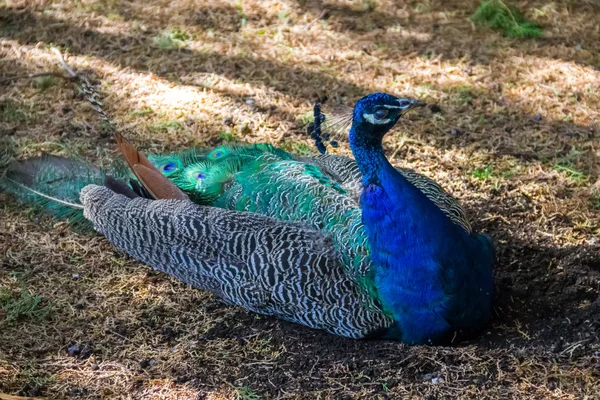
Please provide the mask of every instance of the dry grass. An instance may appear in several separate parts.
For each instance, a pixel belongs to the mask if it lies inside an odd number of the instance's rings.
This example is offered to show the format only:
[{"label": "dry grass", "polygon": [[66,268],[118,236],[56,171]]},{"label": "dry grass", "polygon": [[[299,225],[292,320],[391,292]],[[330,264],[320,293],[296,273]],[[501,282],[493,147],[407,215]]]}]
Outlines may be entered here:
[{"label": "dry grass", "polygon": [[[215,144],[224,139],[271,143],[297,152],[313,148],[298,121],[310,108],[307,101],[326,92],[334,101],[351,103],[363,94],[378,90],[420,98],[439,105],[442,113],[420,112],[402,123],[384,142],[393,161],[432,176],[463,201],[479,226],[493,235],[499,247],[496,317],[488,332],[476,342],[453,348],[409,348],[394,343],[350,341],[224,306],[202,292],[190,288],[116,253],[101,237],[73,233],[64,224],[35,215],[0,192],[0,304],[24,302],[25,312],[0,307],[0,392],[54,398],[208,398],[212,399],[303,398],[548,398],[565,399],[600,398],[600,297],[600,154],[598,121],[600,117],[600,9],[596,1],[517,2],[517,6],[545,28],[545,37],[538,40],[509,40],[492,31],[475,29],[468,20],[478,1],[252,1],[32,1],[10,0],[0,3],[0,76],[60,70],[48,46],[55,45],[69,53],[68,63],[100,84],[106,110],[137,145],[149,152]],[[24,157],[46,151],[61,154],[79,154],[100,163],[116,155],[93,111],[66,81],[41,78],[2,84],[0,91],[0,135],[14,139],[15,155]],[[348,154],[347,145],[337,151]]]}]

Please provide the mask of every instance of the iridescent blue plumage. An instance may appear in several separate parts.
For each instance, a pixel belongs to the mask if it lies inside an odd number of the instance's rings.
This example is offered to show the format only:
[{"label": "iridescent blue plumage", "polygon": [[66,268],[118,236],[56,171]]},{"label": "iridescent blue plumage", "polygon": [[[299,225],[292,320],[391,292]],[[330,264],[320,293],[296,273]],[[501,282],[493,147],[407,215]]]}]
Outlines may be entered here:
[{"label": "iridescent blue plumage", "polygon": [[[493,291],[493,253],[486,239],[469,233],[454,223],[426,196],[392,166],[384,155],[381,141],[386,132],[392,127],[405,110],[416,105],[385,94],[376,94],[360,100],[354,111],[353,124],[349,134],[349,141],[358,166],[361,170],[363,190],[361,196],[362,220],[369,240],[372,261],[375,267],[375,284],[384,309],[393,315],[396,324],[383,335],[401,335],[403,341],[414,344],[447,342],[456,336],[462,337],[481,327],[481,323],[489,318]],[[395,104],[399,108],[388,108]]]}]

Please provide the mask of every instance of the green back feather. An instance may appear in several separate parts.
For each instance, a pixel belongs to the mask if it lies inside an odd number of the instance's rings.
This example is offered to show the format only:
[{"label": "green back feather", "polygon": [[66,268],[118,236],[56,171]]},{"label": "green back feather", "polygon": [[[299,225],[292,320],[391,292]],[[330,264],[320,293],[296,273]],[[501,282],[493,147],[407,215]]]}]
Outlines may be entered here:
[{"label": "green back feather", "polygon": [[257,159],[261,159],[263,163],[284,159],[289,160],[293,158],[290,154],[267,144],[257,144],[253,145],[225,145],[206,151],[200,149],[190,150],[177,154],[157,155],[149,156],[149,160],[168,178],[170,179],[196,202],[200,204],[211,204],[224,194],[237,173],[243,170],[251,173],[254,169],[253,164]]}]

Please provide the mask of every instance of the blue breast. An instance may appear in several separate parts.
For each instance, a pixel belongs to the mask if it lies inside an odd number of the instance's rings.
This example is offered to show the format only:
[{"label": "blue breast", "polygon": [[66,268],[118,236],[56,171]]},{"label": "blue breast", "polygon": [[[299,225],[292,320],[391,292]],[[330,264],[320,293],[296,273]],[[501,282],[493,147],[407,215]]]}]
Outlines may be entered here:
[{"label": "blue breast", "polygon": [[366,176],[361,200],[363,220],[371,248],[372,260],[375,266],[375,283],[380,299],[386,310],[394,316],[396,325],[383,334],[410,344],[445,343],[453,339],[466,337],[480,329],[488,321],[491,308],[493,281],[492,277],[493,251],[489,241],[482,237],[471,235],[453,223],[421,192],[393,169],[386,161],[370,176]]}]

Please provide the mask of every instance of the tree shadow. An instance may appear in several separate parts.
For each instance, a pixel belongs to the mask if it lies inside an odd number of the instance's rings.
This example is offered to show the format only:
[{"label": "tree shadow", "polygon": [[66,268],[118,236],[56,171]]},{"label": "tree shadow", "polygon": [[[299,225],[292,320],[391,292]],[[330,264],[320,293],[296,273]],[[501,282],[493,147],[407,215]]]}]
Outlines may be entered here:
[{"label": "tree shadow", "polygon": [[[474,31],[468,20],[481,2],[448,1],[431,4],[402,2],[397,2],[397,8],[403,10],[402,15],[396,16],[394,10],[380,10],[366,6],[361,9],[352,7],[347,4],[328,4],[320,0],[302,0],[297,2],[301,11],[310,13],[313,18],[327,21],[329,29],[348,34],[356,38],[364,37],[391,48],[409,49],[417,54],[426,56],[434,54],[444,60],[466,59],[476,64],[489,64],[495,57],[505,57],[507,49],[535,56],[571,61],[581,65],[600,68],[599,45],[600,35],[594,22],[600,18],[600,5],[596,2],[556,2],[550,5],[551,9],[547,10],[548,2],[536,1],[528,5],[528,9],[537,12],[550,34],[535,40],[503,40],[500,34],[482,28]],[[565,14],[552,9],[557,5],[567,13],[569,19],[582,22],[577,35],[561,33],[560,25]],[[430,37],[426,40],[417,40],[413,37],[389,31],[392,26],[402,27],[418,35]],[[562,50],[567,50],[568,55],[552,56],[553,50],[557,46],[562,46]],[[467,45],[473,41],[491,42],[486,48]],[[420,6],[426,8],[421,12],[415,9]],[[555,24],[558,24],[558,32],[554,32]],[[451,19],[445,15],[452,15]]]},{"label": "tree shadow", "polygon": [[[194,72],[220,74],[232,80],[240,80],[268,86],[283,93],[290,93],[293,88],[301,88],[301,93],[308,98],[323,91],[324,87],[337,93],[345,93],[356,96],[365,89],[322,72],[309,71],[272,60],[255,58],[248,56],[226,56],[216,53],[200,53],[184,49],[164,49],[161,53],[147,54],[146,49],[153,47],[150,38],[126,34],[101,33],[90,29],[73,26],[52,17],[44,15],[35,15],[27,11],[18,13],[10,11],[0,17],[0,22],[4,27],[3,35],[7,38],[16,40],[23,44],[31,45],[41,42],[62,47],[74,54],[90,55],[102,58],[123,68],[130,67],[172,80],[171,74],[187,75]],[[163,54],[158,62],[151,59],[158,54]]]},{"label": "tree shadow", "polygon": [[[529,226],[520,228],[525,232],[519,235],[514,234],[514,229],[494,230],[492,234],[498,243],[503,243],[497,247],[499,263],[496,272],[495,320],[493,326],[502,329],[496,332],[501,337],[494,347],[504,346],[511,342],[535,343],[560,351],[564,343],[578,339],[597,342],[600,329],[600,292],[596,283],[600,278],[600,245],[590,245],[556,247],[549,239],[544,246],[539,242],[545,242],[529,233],[533,229]],[[513,327],[513,333],[508,335],[502,331],[506,327]]]},{"label": "tree shadow", "polygon": [[383,12],[375,8],[375,4],[366,2],[358,7],[351,7],[350,5],[341,3],[326,3],[321,0],[305,0],[301,1],[297,1],[299,9],[303,12],[310,14],[314,22],[320,21],[327,21],[329,27],[334,30],[340,32],[362,33],[384,28],[400,23],[398,19],[393,12]]},{"label": "tree shadow", "polygon": [[[149,72],[176,83],[187,83],[188,77],[200,73],[214,73],[232,80],[262,85],[288,96],[298,105],[325,92],[354,99],[374,90],[374,86],[364,81],[360,86],[343,78],[338,74],[319,71],[296,65],[292,66],[274,60],[243,55],[228,56],[215,52],[195,52],[188,49],[149,51],[152,47],[151,38],[146,35],[139,36],[129,33],[109,33],[78,27],[44,14],[34,14],[27,10],[20,12],[10,10],[1,17],[4,36],[24,44],[46,43],[60,46],[75,54],[96,56],[116,65],[121,68],[133,68],[139,71]],[[565,146],[557,150],[556,157],[569,151],[567,140],[576,137],[586,140],[596,133],[588,127],[564,121],[531,121],[531,116],[507,107],[504,112],[479,117],[482,131],[494,132],[500,140],[510,144],[513,139],[513,132],[525,126],[558,136]],[[480,139],[477,135],[466,134],[454,138],[447,132],[441,132],[438,127],[428,125],[428,121],[416,121],[416,130],[428,132],[438,139],[435,146],[443,148],[468,145]],[[509,155],[526,159],[536,158],[539,154],[535,151],[513,148],[507,145],[489,149],[502,155]],[[468,107],[468,103],[460,105],[447,104],[445,112],[449,125],[459,129],[463,132],[468,132],[468,127],[459,126],[461,121],[453,117]],[[282,114],[282,117],[294,122],[296,116]],[[479,93],[484,99],[496,95]],[[222,10],[217,12],[234,13],[231,9]],[[553,155],[543,154],[544,158]]]}]

